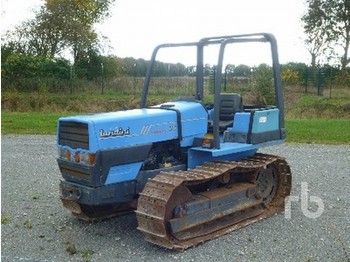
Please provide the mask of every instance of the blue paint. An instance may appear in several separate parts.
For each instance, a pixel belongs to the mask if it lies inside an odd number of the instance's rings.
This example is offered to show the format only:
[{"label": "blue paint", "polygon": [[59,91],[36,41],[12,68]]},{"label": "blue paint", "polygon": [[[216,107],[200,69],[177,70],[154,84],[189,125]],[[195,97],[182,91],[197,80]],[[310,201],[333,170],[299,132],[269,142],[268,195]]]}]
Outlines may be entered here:
[{"label": "blue paint", "polygon": [[260,133],[277,130],[279,129],[279,110],[276,108],[272,109],[258,111],[255,111],[253,118],[252,131],[252,133],[256,133],[254,134]]},{"label": "blue paint", "polygon": [[[90,119],[92,127],[91,132],[95,138],[97,149],[114,148],[146,143],[165,141],[178,138],[176,113],[172,111],[157,109],[136,109],[125,111],[115,112],[96,118]],[[121,129],[125,130],[128,129],[129,133],[125,135],[119,136],[101,137],[101,129],[106,132]]]},{"label": "blue paint", "polygon": [[136,179],[138,173],[141,168],[142,164],[142,162],[136,162],[138,163],[134,163],[116,166],[110,168],[110,170],[106,180],[105,185],[107,185],[120,182],[128,181]]},{"label": "blue paint", "polygon": [[257,149],[254,149],[246,151],[238,152],[235,154],[217,156],[213,156],[210,152],[197,150],[192,150],[191,148],[188,153],[188,168],[191,169],[204,164],[206,162],[210,162],[220,160],[230,161],[234,161],[239,160],[245,157],[253,156],[257,151]]},{"label": "blue paint", "polygon": [[229,130],[231,130],[235,132],[246,133],[248,133],[251,114],[250,112],[239,112],[235,114],[234,120],[233,127],[228,129]]},{"label": "blue paint", "polygon": [[284,140],[278,140],[257,144],[236,143],[228,142],[220,143],[220,149],[211,149],[199,147],[191,148],[188,152],[188,168],[192,169],[207,162],[219,160],[235,161],[246,157],[253,156],[259,149],[263,147],[272,146],[284,143]]}]

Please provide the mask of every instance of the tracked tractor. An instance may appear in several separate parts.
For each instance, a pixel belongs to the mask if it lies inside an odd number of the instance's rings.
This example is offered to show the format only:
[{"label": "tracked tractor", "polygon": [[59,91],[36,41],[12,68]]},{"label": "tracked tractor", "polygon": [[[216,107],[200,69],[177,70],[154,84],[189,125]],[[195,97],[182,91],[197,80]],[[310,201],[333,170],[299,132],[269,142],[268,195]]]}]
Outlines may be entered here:
[{"label": "tracked tractor", "polygon": [[[284,198],[290,194],[291,186],[291,169],[283,157],[259,153],[258,150],[263,147],[282,144],[287,136],[284,124],[284,107],[276,40],[273,35],[265,33],[234,35],[204,38],[197,42],[158,45],[155,49],[148,66],[143,88],[140,109],[59,118],[58,124],[57,144],[59,155],[57,161],[63,178],[60,184],[61,199],[64,206],[80,219],[91,221],[119,215],[135,210],[138,223],[138,230],[142,231],[147,241],[171,249],[185,249],[238,229],[282,211],[284,207]],[[271,51],[275,98],[275,105],[246,105],[239,93],[222,93],[223,63],[226,46],[253,42],[262,42],[270,46]],[[158,51],[162,49],[175,48],[191,45],[196,51],[196,83],[194,95],[183,97],[153,106],[148,106],[149,87]],[[204,84],[203,59],[204,49],[210,46],[218,46],[218,58],[212,104],[204,104]]]}]

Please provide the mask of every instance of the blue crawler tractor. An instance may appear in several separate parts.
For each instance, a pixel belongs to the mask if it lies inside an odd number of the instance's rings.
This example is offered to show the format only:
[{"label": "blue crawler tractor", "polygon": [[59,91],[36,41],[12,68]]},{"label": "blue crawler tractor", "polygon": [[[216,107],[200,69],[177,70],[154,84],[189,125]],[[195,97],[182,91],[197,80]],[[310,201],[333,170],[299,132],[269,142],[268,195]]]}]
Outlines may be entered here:
[{"label": "blue crawler tractor", "polygon": [[[262,147],[282,144],[286,136],[284,124],[284,107],[276,40],[273,35],[264,33],[203,38],[197,42],[174,44],[164,44],[156,47],[151,58],[144,83],[140,109],[60,118],[58,122],[57,144],[59,155],[57,160],[63,179],[60,184],[61,199],[64,206],[80,219],[90,221],[118,215],[135,210],[138,223],[138,229],[143,232],[146,240],[157,245],[171,249],[185,249],[235,230],[282,211],[284,207],[284,198],[290,194],[291,186],[291,173],[289,165],[283,158],[256,152]],[[222,74],[217,73],[215,78],[214,103],[206,106],[203,101],[204,91],[203,54],[206,46],[215,45],[219,48],[217,72],[222,72],[225,49],[228,44],[262,42],[270,44],[271,50],[275,97],[275,106],[245,105],[240,94],[222,92]],[[196,88],[194,96],[181,98],[154,106],[147,106],[147,95],[158,51],[165,48],[174,48],[192,45],[197,53]]]}]

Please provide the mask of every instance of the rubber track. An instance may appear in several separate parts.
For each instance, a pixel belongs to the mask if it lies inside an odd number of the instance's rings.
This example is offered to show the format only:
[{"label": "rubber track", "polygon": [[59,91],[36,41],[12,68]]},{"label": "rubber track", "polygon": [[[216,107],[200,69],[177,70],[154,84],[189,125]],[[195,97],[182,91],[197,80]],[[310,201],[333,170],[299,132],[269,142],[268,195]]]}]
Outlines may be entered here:
[{"label": "rubber track", "polygon": [[[291,173],[290,168],[286,161],[281,157],[259,153],[252,157],[243,159],[240,161],[228,161],[210,162],[191,170],[174,172],[162,172],[152,179],[148,181],[138,200],[138,206],[136,212],[138,223],[138,229],[143,232],[146,240],[154,244],[170,249],[178,249],[183,250],[199,244],[205,241],[216,238],[283,211],[284,207],[284,198],[290,194],[291,186]],[[174,192],[183,186],[202,183],[215,178],[228,171],[240,173],[245,172],[254,172],[263,167],[273,163],[275,165],[278,175],[279,186],[275,197],[268,205],[263,207],[264,211],[256,214],[254,210],[247,210],[243,216],[248,216],[243,221],[232,224],[226,221],[232,218],[228,217],[222,227],[208,234],[200,235],[192,234],[190,239],[180,240],[173,237],[169,231],[167,224],[167,219],[169,219],[169,203]]]}]

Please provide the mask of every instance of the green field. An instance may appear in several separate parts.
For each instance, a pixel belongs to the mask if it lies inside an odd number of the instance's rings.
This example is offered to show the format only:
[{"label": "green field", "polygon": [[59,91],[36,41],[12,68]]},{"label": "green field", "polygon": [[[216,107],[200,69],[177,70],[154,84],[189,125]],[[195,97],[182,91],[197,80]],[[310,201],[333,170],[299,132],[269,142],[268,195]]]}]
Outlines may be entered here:
[{"label": "green field", "polygon": [[56,131],[57,121],[61,114],[47,113],[34,113],[32,112],[28,113],[6,112],[8,113],[2,112],[1,115],[1,130],[2,134],[55,134]]},{"label": "green field", "polygon": [[342,119],[286,119],[287,137],[287,142],[311,143],[332,144],[350,144],[350,120]]},{"label": "green field", "polygon": [[[344,119],[286,119],[286,126],[288,134],[287,138],[287,142],[313,143],[332,144],[350,144],[350,120]],[[64,115],[72,115],[72,113],[68,114],[46,113],[25,113],[3,112],[1,113],[2,121],[2,134],[55,134],[56,132],[57,122],[58,118]]]},{"label": "green field", "polygon": [[[90,113],[114,111],[118,111],[124,108],[135,108],[139,107],[141,94],[128,94],[121,92],[117,93],[93,94],[84,93],[82,94],[54,94],[46,92],[42,93],[22,93],[16,92],[2,92],[2,97],[1,130],[2,134],[56,134],[57,119],[62,116]],[[350,88],[339,88],[333,90],[331,99],[328,95],[322,96],[317,96],[311,93],[305,94],[302,88],[298,87],[287,87],[284,93],[285,97],[285,108],[287,135],[287,142],[335,144],[350,144]],[[156,94],[150,94],[148,104],[158,104],[178,96],[178,93],[174,94],[167,92]]]}]

